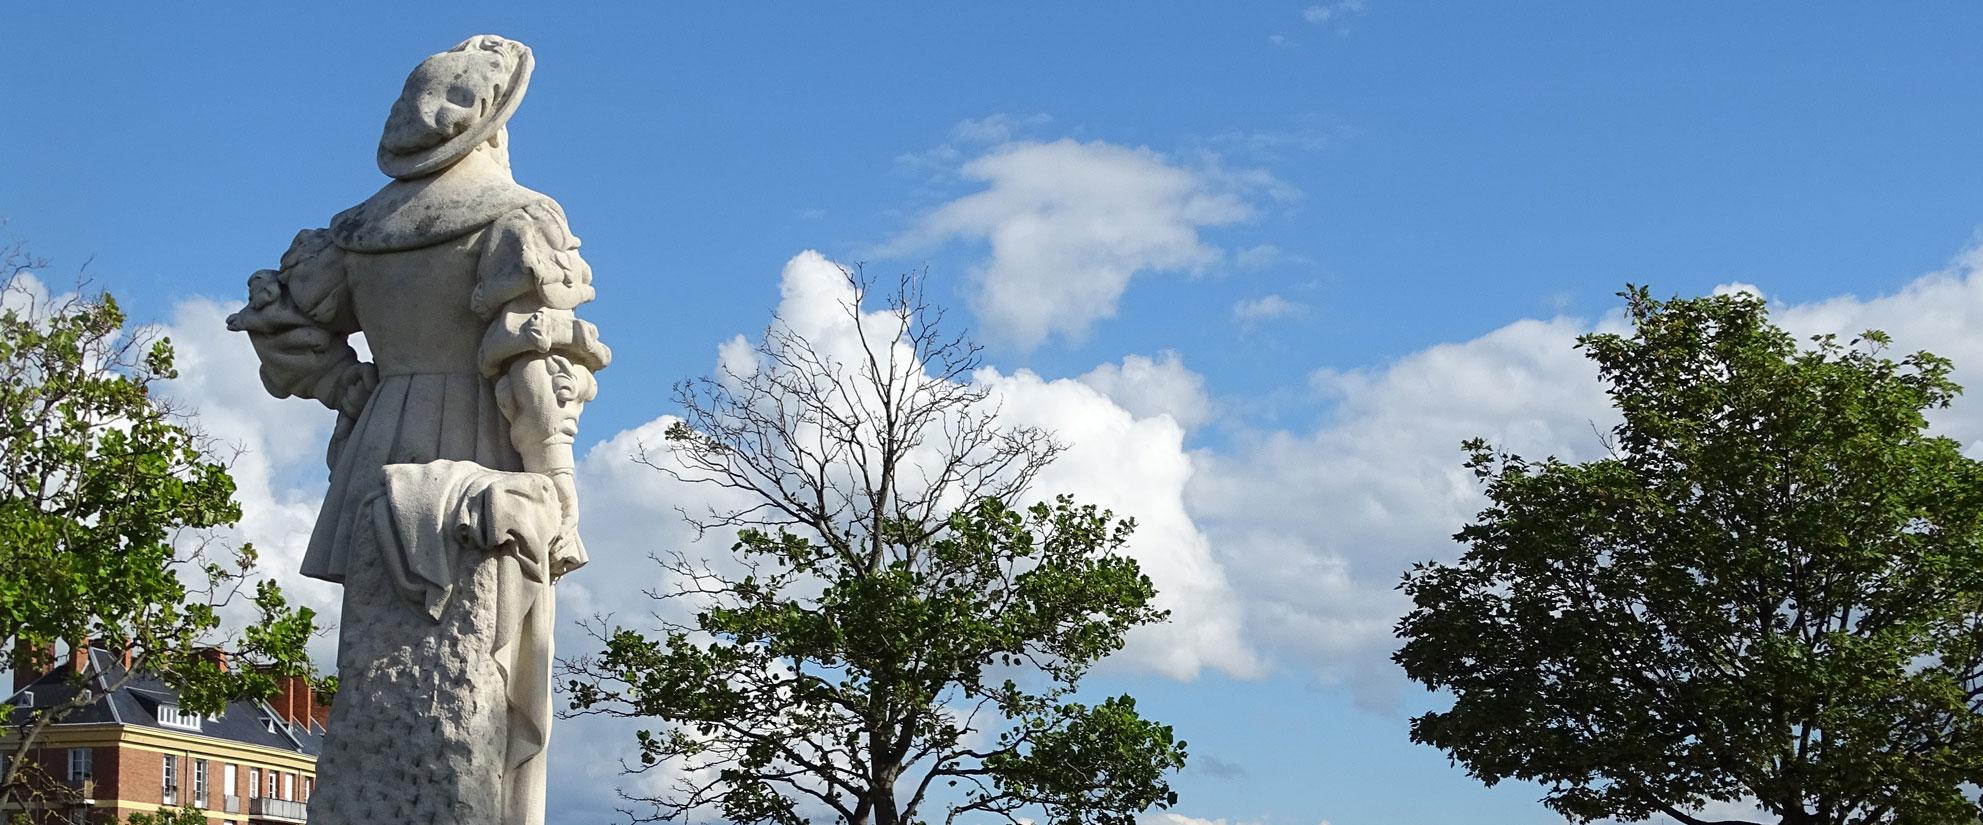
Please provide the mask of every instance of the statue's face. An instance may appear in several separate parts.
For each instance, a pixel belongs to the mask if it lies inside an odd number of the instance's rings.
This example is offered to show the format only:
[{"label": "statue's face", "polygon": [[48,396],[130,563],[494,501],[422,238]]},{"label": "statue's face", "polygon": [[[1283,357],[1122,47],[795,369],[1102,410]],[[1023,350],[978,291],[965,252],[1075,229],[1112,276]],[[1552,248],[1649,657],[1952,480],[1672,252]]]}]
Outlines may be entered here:
[{"label": "statue's face", "polygon": [[509,77],[503,60],[490,52],[472,51],[437,54],[422,62],[409,76],[400,96],[392,106],[381,141],[385,150],[402,154],[416,152],[437,146],[461,134],[488,114],[487,110],[500,95],[501,85]]}]

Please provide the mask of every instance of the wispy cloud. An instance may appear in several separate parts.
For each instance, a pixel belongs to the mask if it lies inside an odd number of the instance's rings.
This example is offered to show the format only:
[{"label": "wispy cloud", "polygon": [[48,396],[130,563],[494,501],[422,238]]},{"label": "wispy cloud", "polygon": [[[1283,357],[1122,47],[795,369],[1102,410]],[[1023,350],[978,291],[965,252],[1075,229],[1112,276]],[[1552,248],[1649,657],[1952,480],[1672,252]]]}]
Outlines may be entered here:
[{"label": "wispy cloud", "polygon": [[964,143],[983,144],[997,144],[1004,143],[1051,123],[1053,118],[1045,113],[1036,113],[1029,115],[1015,115],[1004,113],[996,113],[980,118],[963,120],[954,125],[951,132],[953,140]]},{"label": "wispy cloud", "polygon": [[1339,0],[1338,2],[1314,4],[1303,9],[1301,13],[1303,19],[1310,24],[1325,25],[1333,21],[1339,22],[1345,17],[1364,11],[1366,7],[1365,0]]},{"label": "wispy cloud", "polygon": [[[1229,820],[1225,818],[1210,819],[1195,817],[1169,812],[1151,812],[1140,815],[1137,820],[1138,825],[1267,825],[1263,820]],[[1326,819],[1321,825],[1328,825]]]},{"label": "wispy cloud", "polygon": [[1255,159],[1276,159],[1302,153],[1318,151],[1337,146],[1356,137],[1357,131],[1342,119],[1323,115],[1311,114],[1291,119],[1282,125],[1266,128],[1232,128],[1201,139],[1205,146],[1226,155]]},{"label": "wispy cloud", "polygon": [[1241,269],[1263,269],[1278,266],[1311,264],[1312,260],[1305,256],[1291,252],[1272,244],[1260,244],[1237,251],[1232,262]]},{"label": "wispy cloud", "polygon": [[1193,756],[1189,764],[1189,770],[1216,778],[1230,780],[1243,779],[1248,776],[1248,772],[1243,765],[1208,754],[1198,754]]},{"label": "wispy cloud", "polygon": [[946,142],[930,148],[904,153],[894,159],[899,168],[931,176],[934,181],[953,179],[958,167],[970,153],[981,152],[985,148],[1031,137],[1055,119],[1044,112],[1021,115],[1006,113],[993,113],[980,118],[967,118],[952,125]]},{"label": "wispy cloud", "polygon": [[1305,304],[1290,300],[1278,294],[1271,294],[1264,296],[1238,301],[1231,307],[1231,315],[1234,321],[1245,327],[1250,327],[1266,321],[1296,317],[1305,314],[1308,308]]}]

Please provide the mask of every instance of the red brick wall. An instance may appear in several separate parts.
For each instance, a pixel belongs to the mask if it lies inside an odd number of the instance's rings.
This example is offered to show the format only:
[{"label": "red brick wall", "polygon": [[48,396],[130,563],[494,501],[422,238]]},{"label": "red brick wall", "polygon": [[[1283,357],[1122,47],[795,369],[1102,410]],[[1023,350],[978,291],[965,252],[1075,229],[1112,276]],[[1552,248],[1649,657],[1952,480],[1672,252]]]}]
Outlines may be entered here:
[{"label": "red brick wall", "polygon": [[[118,753],[115,787],[116,793],[113,797],[132,801],[156,803],[161,800],[163,781],[162,755],[155,752],[135,750]],[[99,769],[99,778],[105,775]]]},{"label": "red brick wall", "polygon": [[32,755],[33,762],[38,765],[44,773],[58,781],[67,780],[67,748],[42,748],[35,751]]},{"label": "red brick wall", "polygon": [[97,794],[99,798],[116,799],[122,786],[120,776],[124,763],[130,760],[130,755],[116,748],[100,747],[94,749],[93,764],[97,785]]}]

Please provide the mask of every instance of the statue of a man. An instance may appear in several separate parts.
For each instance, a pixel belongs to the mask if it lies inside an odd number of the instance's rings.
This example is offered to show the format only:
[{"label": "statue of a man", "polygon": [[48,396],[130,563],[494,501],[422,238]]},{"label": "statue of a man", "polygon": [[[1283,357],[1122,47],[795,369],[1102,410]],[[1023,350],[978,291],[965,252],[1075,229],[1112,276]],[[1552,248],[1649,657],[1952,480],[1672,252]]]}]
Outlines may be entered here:
[{"label": "statue of a man", "polygon": [[[428,825],[534,825],[543,819],[544,759],[550,719],[552,582],[587,560],[576,530],[573,445],[577,420],[611,354],[573,309],[593,298],[592,277],[558,203],[513,181],[505,125],[523,97],[535,63],[526,45],[483,34],[426,59],[412,72],[386,121],[376,160],[393,180],[370,199],[333,217],[329,228],[302,231],[275,269],[251,277],[249,306],[229,319],[230,328],[250,333],[270,393],[316,399],[339,413],[329,450],[330,484],[303,563],[303,574],[345,585],[337,664],[340,682],[311,807],[312,825],[369,825],[386,822]],[[362,330],[374,360],[361,362],[346,338]]]}]

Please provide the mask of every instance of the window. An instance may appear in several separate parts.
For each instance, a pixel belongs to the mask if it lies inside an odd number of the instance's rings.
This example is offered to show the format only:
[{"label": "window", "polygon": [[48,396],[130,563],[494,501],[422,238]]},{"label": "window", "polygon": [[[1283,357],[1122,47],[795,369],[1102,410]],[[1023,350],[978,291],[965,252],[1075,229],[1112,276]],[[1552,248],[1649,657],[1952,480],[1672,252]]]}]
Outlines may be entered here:
[{"label": "window", "polygon": [[252,768],[249,770],[248,789],[248,794],[249,798],[258,798],[260,794],[260,790],[261,772],[259,768]]},{"label": "window", "polygon": [[224,796],[237,796],[240,790],[237,784],[238,774],[236,765],[232,763],[224,764],[222,784]]},{"label": "window", "polygon": [[295,775],[292,773],[284,773],[282,776],[282,791],[281,798],[289,800],[295,800],[294,791],[294,783]]},{"label": "window", "polygon": [[26,708],[34,707],[35,697],[33,691],[23,691],[19,694],[20,698],[19,707]]},{"label": "window", "polygon": [[162,779],[162,804],[171,805],[177,804],[178,776],[178,756],[169,754],[163,756]]},{"label": "window", "polygon": [[266,772],[267,783],[265,791],[265,796],[269,798],[277,798],[278,772],[272,769]]},{"label": "window", "polygon": [[303,780],[303,795],[301,801],[308,803],[313,790],[313,777],[305,777]]},{"label": "window", "polygon": [[201,729],[201,717],[181,711],[177,705],[161,704],[156,711],[159,723],[165,726],[188,730],[197,731]]},{"label": "window", "polygon": [[193,787],[191,803],[194,807],[206,807],[208,791],[208,761],[203,759],[196,759],[192,761],[193,775]]},{"label": "window", "polygon": [[72,782],[77,782],[93,778],[93,751],[89,748],[71,748],[68,752],[68,779]]}]

